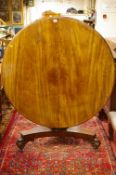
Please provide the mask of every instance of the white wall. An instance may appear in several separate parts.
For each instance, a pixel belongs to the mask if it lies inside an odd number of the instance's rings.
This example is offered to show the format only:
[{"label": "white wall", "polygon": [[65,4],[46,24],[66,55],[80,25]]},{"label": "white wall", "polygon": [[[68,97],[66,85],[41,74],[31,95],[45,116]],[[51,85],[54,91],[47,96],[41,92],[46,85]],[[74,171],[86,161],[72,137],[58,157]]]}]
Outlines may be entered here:
[{"label": "white wall", "polygon": [[60,12],[61,14],[65,14],[67,9],[71,7],[78,9],[76,10],[81,10],[86,9],[84,8],[88,6],[86,4],[91,0],[35,0],[35,6],[30,8],[27,8],[25,14],[25,25],[26,25],[35,20],[41,17],[42,12],[46,11],[47,10],[51,10],[55,12]]},{"label": "white wall", "polygon": [[[116,38],[116,0],[96,0],[96,6],[97,16],[96,25],[96,29],[103,37],[108,38]],[[106,15],[106,18],[103,18],[104,15]]]}]

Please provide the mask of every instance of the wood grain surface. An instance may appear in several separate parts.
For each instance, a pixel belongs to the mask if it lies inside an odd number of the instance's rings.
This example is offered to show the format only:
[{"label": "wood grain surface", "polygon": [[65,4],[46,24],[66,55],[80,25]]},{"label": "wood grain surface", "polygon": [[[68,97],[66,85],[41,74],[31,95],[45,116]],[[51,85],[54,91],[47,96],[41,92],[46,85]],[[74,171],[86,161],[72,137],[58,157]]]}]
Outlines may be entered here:
[{"label": "wood grain surface", "polygon": [[106,103],[112,91],[114,80],[114,64],[112,54],[105,40],[93,29],[79,21],[78,20],[65,17],[43,17],[25,28],[17,34],[7,47],[2,66],[2,80],[6,93],[16,109],[30,120],[38,124],[53,128],[63,128],[77,125],[93,117]]}]

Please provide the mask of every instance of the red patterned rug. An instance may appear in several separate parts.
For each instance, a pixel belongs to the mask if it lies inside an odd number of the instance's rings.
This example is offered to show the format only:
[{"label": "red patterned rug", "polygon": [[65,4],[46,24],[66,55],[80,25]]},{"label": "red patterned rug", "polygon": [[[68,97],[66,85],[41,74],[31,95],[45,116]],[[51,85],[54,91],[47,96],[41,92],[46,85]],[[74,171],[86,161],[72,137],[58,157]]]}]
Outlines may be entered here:
[{"label": "red patterned rug", "polygon": [[1,146],[0,157],[0,175],[116,175],[116,165],[115,158],[112,151],[108,140],[102,127],[99,120],[95,117],[80,126],[83,128],[88,128],[95,132],[98,138],[101,142],[99,149],[94,149],[91,144],[87,141],[83,141],[82,139],[77,139],[72,137],[68,138],[50,137],[36,139],[34,142],[29,142],[25,147],[23,152],[19,151],[16,145],[16,141],[20,136],[19,132],[22,130],[34,128],[32,127],[37,126],[17,113],[15,115],[15,122],[5,138]]}]

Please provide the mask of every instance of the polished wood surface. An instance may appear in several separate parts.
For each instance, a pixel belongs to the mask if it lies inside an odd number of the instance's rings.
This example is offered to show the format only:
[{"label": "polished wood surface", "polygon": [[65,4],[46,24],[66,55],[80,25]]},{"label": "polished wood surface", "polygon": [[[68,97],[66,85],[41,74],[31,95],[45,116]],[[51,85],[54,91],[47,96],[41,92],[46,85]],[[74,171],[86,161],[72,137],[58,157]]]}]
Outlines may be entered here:
[{"label": "polished wood surface", "polygon": [[31,121],[52,128],[64,128],[77,125],[89,119],[103,107],[107,101],[111,93],[114,81],[114,64],[111,52],[105,40],[94,30],[85,24],[74,19],[63,17],[44,17],[41,19],[36,21],[20,32],[16,36],[10,43],[6,50],[2,67],[2,79],[4,88],[10,100],[16,109]]}]

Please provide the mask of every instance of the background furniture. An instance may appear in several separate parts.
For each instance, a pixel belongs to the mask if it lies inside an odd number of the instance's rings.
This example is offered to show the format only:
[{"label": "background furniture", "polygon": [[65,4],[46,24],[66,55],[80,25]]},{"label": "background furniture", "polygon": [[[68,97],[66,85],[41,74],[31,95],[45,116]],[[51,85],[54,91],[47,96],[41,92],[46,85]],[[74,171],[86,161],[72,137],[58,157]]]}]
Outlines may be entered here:
[{"label": "background furniture", "polygon": [[1,124],[2,116],[2,109],[1,96],[2,96],[1,91],[1,62],[0,65],[0,122]]},{"label": "background furniture", "polygon": [[116,111],[112,111],[108,113],[109,125],[109,137],[112,141],[113,137],[113,136],[116,131]]},{"label": "background furniture", "polygon": [[107,41],[109,45],[109,46],[111,49],[113,56],[115,64],[115,81],[112,93],[110,99],[110,108],[108,114],[107,112],[107,116],[109,121],[109,137],[111,140],[115,138],[113,137],[116,132],[116,38],[110,38],[108,39],[107,40]]},{"label": "background furniture", "polygon": [[107,107],[107,105],[103,108],[102,109],[99,113],[98,118],[99,116],[100,120],[108,120],[109,126],[109,139],[112,140],[115,138],[113,137],[116,131],[116,38],[107,38],[106,40],[111,50],[115,64],[115,80],[112,93],[111,94],[109,101],[109,105]]},{"label": "background furniture", "polygon": [[[107,40],[107,41],[113,55],[114,60],[115,64],[115,76],[116,76],[116,38],[110,38],[108,39]],[[115,81],[113,89],[110,100],[110,110],[112,111],[116,111],[116,77],[115,79]]]},{"label": "background furniture", "polygon": [[0,16],[2,23],[4,23],[8,25],[11,24],[16,25],[23,24],[23,0],[0,0]]}]

